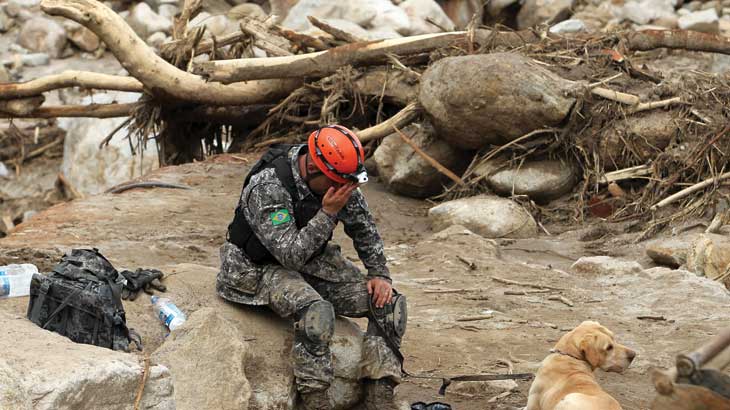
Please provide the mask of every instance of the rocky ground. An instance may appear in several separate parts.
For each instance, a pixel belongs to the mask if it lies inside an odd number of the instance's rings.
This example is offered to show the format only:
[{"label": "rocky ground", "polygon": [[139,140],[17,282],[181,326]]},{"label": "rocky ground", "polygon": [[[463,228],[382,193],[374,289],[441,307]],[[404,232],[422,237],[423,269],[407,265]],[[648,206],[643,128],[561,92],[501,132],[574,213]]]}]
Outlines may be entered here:
[{"label": "rocky ground", "polygon": [[[624,233],[622,226],[597,224],[576,230],[569,227],[547,226],[547,230],[564,231],[561,235],[493,241],[454,225],[436,234],[427,215],[429,203],[389,194],[377,181],[363,188],[385,241],[396,287],[410,298],[410,322],[404,345],[407,368],[414,373],[453,374],[484,372],[534,372],[557,338],[584,319],[597,320],[615,331],[619,340],[635,349],[639,355],[629,371],[622,375],[598,373],[598,380],[628,409],[647,409],[654,394],[648,372],[652,366],[669,367],[677,353],[690,350],[727,325],[728,293],[722,285],[683,270],[657,267],[644,255],[643,246],[630,243],[636,235]],[[193,190],[136,189],[117,195],[105,194],[54,206],[18,227],[12,235],[0,241],[0,263],[33,262],[47,270],[63,251],[77,246],[96,246],[119,267],[159,267],[172,276],[168,277],[169,295],[191,316],[197,311],[222,305],[212,291],[218,259],[217,252],[234,207],[242,177],[255,154],[243,157],[219,156],[206,162],[159,169],[144,178],[188,184]],[[436,396],[437,383],[408,378],[398,391],[405,401],[445,400],[459,409],[503,408],[524,405],[529,382],[495,386],[469,382],[452,386],[445,397]],[[164,329],[155,319],[146,298],[125,303],[130,325],[141,333],[148,352],[154,352],[165,339]],[[559,290],[527,295],[506,295],[505,291],[528,290],[532,288],[505,284],[495,278],[548,286]],[[0,311],[22,319],[28,298],[1,300]],[[268,352],[266,362],[279,363],[285,355],[285,346]],[[340,229],[335,237],[352,259],[356,257]],[[36,327],[23,325],[14,337],[23,339],[25,331],[39,338]],[[10,364],[17,366],[34,353],[27,350]],[[254,351],[260,343],[249,338],[241,344]],[[571,307],[550,297],[559,295],[573,303]],[[473,321],[461,321],[481,314],[490,318]],[[258,381],[248,376],[254,392]],[[56,345],[55,339],[46,344],[51,351]],[[257,337],[267,337],[249,329]]]}]

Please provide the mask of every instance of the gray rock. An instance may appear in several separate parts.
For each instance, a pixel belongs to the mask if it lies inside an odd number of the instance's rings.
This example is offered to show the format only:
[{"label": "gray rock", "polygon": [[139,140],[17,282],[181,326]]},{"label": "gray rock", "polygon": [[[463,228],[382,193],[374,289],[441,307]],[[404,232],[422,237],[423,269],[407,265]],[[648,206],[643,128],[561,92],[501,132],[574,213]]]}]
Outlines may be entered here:
[{"label": "gray rock", "polygon": [[11,29],[11,28],[15,26],[15,20],[8,16],[5,11],[1,8],[0,9],[0,33],[4,33]]},{"label": "gray rock", "polygon": [[[425,198],[436,194],[442,191],[443,187],[449,180],[413,150],[411,146],[405,143],[398,134],[394,133],[386,137],[373,155],[378,169],[378,173],[389,190],[402,195],[417,198]],[[436,138],[433,127],[427,124],[413,124],[401,130],[407,135],[427,154],[458,175],[462,173],[469,162],[467,153],[452,147],[446,143]]]},{"label": "gray rock", "polygon": [[378,13],[378,9],[376,4],[371,2],[352,2],[337,0],[300,0],[287,12],[287,17],[283,20],[282,25],[296,31],[306,31],[313,27],[306,17],[311,16],[324,19],[343,19],[351,21],[363,27],[371,23]]},{"label": "gray rock", "polygon": [[530,213],[513,201],[507,199],[494,196],[479,195],[474,197],[445,202],[430,209],[428,215],[434,230],[442,230],[452,225],[461,225],[473,232],[487,238],[529,238],[537,235],[537,224]]},{"label": "gray rock", "polygon": [[31,51],[48,53],[52,58],[57,58],[61,56],[66,45],[67,41],[66,33],[62,25],[51,19],[43,17],[36,17],[29,20],[23,24],[18,35],[18,44]]},{"label": "gray rock", "polygon": [[154,12],[147,3],[138,3],[130,9],[130,13],[126,20],[132,29],[142,38],[146,38],[153,33],[160,32],[171,33],[172,27],[172,22]]},{"label": "gray rock", "polygon": [[586,31],[586,27],[585,23],[581,20],[577,19],[570,19],[561,22],[550,27],[549,32],[554,34],[558,34],[573,33],[582,32]]},{"label": "gray rock", "polygon": [[10,173],[8,169],[5,164],[1,161],[0,162],[0,178],[8,178],[10,175]]},{"label": "gray rock", "polygon": [[175,388],[174,393],[177,410],[247,409],[251,394],[251,388],[245,372],[246,356],[250,354],[246,336],[240,333],[232,323],[221,317],[213,308],[207,307],[194,312],[184,324],[169,335],[166,341],[153,355],[153,360],[166,366],[171,372]]},{"label": "gray rock", "polygon": [[402,35],[393,30],[383,29],[371,29],[367,31],[367,39],[372,40],[381,40],[388,39],[404,37]]},{"label": "gray rock", "polygon": [[515,164],[511,167],[506,164],[500,167],[496,165],[493,170],[488,170],[489,163],[475,169],[476,175],[485,175],[487,184],[496,193],[503,196],[520,195],[526,195],[539,202],[552,200],[570,192],[578,181],[578,168],[573,164],[567,161],[555,160],[542,160]]},{"label": "gray rock", "polygon": [[680,29],[696,31],[708,33],[719,33],[719,17],[715,9],[709,9],[707,10],[697,11],[679,18],[678,24]]},{"label": "gray rock", "polygon": [[44,66],[50,64],[50,56],[45,53],[33,53],[21,55],[21,61],[24,66],[31,67]]},{"label": "gray rock", "polygon": [[389,29],[397,32],[403,35],[409,35],[411,30],[409,17],[404,10],[395,5],[389,0],[370,0],[368,3],[377,10],[377,14],[371,21],[368,26],[379,29]]},{"label": "gray rock", "polygon": [[697,239],[694,235],[674,238],[660,239],[649,242],[646,247],[646,253],[655,263],[673,268],[677,268],[686,263],[687,259],[687,255],[692,243]]},{"label": "gray rock", "polygon": [[409,34],[414,35],[443,32],[438,27],[426,21],[428,19],[434,21],[437,25],[442,27],[447,31],[452,31],[456,28],[454,24],[441,7],[435,0],[406,0],[398,6],[405,11],[409,18],[410,22],[410,27]]},{"label": "gray rock", "polygon": [[431,117],[440,137],[451,144],[464,149],[479,149],[491,144],[503,144],[537,129],[559,124],[569,113],[575,100],[564,95],[576,86],[573,82],[566,80],[536,64],[528,58],[518,54],[506,53],[486,54],[444,58],[431,65],[422,76],[419,100]]},{"label": "gray rock", "polygon": [[[4,350],[0,370],[0,408],[7,409],[58,410],[91,409],[127,410],[134,401],[137,387],[142,376],[143,366],[138,356],[89,345],[74,343],[67,338],[40,328],[23,317],[0,313],[0,325],[4,329],[0,337],[0,342],[4,346],[17,346],[17,340],[23,340],[22,348],[8,348]],[[152,364],[140,408],[152,408],[162,410],[175,410],[172,380],[168,369],[160,365]]]},{"label": "gray rock", "polygon": [[170,21],[173,21],[173,19],[180,10],[175,4],[163,4],[159,6],[158,15]]},{"label": "gray rock", "polygon": [[555,24],[568,18],[572,15],[572,9],[575,4],[575,0],[526,0],[520,10],[517,16],[517,24],[519,29],[525,29],[536,26],[543,23]]},{"label": "gray rock", "polygon": [[726,236],[715,234],[701,234],[697,238],[690,246],[687,256],[687,270],[691,271],[699,276],[704,276],[710,279],[722,281],[726,287],[730,288],[730,246],[730,239]]},{"label": "gray rock", "polygon": [[675,0],[634,0],[625,3],[620,12],[622,18],[632,21],[635,23],[643,25],[662,18],[669,18],[675,16]]},{"label": "gray rock", "polygon": [[262,21],[266,20],[267,15],[263,8],[257,4],[253,3],[243,3],[232,8],[227,14],[228,17],[234,20],[240,20],[246,18],[252,18],[257,20]]},{"label": "gray rock", "polygon": [[[143,159],[139,154],[133,155],[128,142],[124,137],[127,131],[123,127],[105,148],[99,149],[100,142],[125,120],[121,118],[99,119],[87,118],[64,118],[58,120],[59,126],[67,131],[64,143],[64,153],[62,167],[63,173],[75,188],[85,194],[98,194],[111,187],[139,176],[158,167],[157,151],[155,143],[147,143]],[[94,94],[93,102],[99,104],[117,102],[124,103],[137,101],[140,95],[135,93],[112,92]],[[80,104],[88,104],[92,102],[91,97],[85,97]]]},{"label": "gray rock", "polygon": [[90,30],[79,24],[69,20],[63,23],[67,34],[68,40],[80,49],[87,52],[92,52],[98,49],[101,44],[100,39]]},{"label": "gray rock", "polygon": [[167,35],[161,32],[158,32],[151,35],[146,39],[146,43],[155,49],[159,51],[164,43],[165,43],[167,39]]},{"label": "gray rock", "polygon": [[577,273],[588,274],[594,276],[621,275],[634,274],[640,273],[643,269],[639,263],[635,262],[607,256],[592,256],[590,257],[582,257],[575,262],[571,267],[571,271]]},{"label": "gray rock", "polygon": [[10,74],[4,66],[3,64],[0,64],[0,83],[6,82],[10,82],[11,80],[11,76]]}]

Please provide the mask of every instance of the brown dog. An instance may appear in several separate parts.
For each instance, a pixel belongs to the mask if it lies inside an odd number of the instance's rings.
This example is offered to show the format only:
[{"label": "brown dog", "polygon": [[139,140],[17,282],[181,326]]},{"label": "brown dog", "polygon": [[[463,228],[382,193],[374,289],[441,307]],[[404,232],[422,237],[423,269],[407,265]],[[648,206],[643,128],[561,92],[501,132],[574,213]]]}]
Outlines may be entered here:
[{"label": "brown dog", "polygon": [[543,362],[530,389],[526,410],[622,410],[620,404],[612,397],[600,388],[595,379],[593,371],[598,368],[607,371],[620,373],[627,369],[636,355],[634,351],[615,342],[613,333],[599,323],[591,321],[585,321],[562,337],[551,351],[551,353]]}]

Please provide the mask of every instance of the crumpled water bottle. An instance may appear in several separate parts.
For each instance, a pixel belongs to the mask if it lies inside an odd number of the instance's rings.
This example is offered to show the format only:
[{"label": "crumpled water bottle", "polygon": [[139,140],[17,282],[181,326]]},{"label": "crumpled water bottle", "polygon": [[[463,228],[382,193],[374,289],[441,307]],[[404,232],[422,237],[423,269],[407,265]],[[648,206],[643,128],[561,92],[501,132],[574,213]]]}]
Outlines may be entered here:
[{"label": "crumpled water bottle", "polygon": [[0,266],[0,298],[5,298],[25,296],[29,295],[30,291],[30,285],[33,274],[38,274],[39,272],[36,266],[32,264],[9,264],[11,265]]},{"label": "crumpled water bottle", "polygon": [[174,305],[169,298],[161,298],[155,295],[151,297],[151,301],[154,312],[163,324],[170,330],[174,330],[185,322],[186,318],[185,314],[180,311],[179,308]]}]

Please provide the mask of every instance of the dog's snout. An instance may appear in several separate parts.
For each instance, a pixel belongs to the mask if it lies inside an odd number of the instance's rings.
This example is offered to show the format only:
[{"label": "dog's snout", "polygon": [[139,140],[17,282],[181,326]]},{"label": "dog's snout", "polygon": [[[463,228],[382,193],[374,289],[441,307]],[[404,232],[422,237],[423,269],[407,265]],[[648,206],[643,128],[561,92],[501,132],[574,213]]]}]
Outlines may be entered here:
[{"label": "dog's snout", "polygon": [[630,363],[631,362],[632,362],[636,356],[636,352],[632,350],[628,349],[627,352],[627,357]]}]

